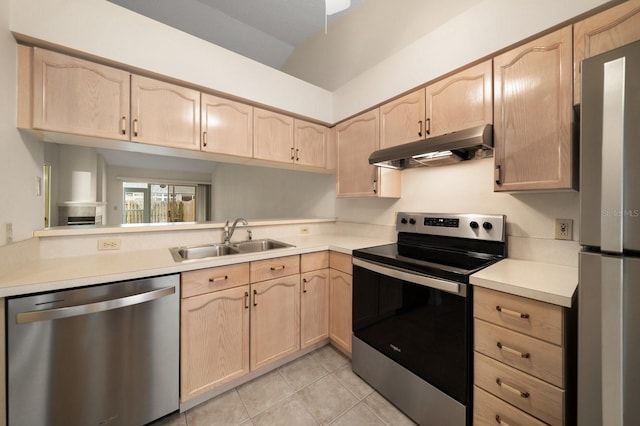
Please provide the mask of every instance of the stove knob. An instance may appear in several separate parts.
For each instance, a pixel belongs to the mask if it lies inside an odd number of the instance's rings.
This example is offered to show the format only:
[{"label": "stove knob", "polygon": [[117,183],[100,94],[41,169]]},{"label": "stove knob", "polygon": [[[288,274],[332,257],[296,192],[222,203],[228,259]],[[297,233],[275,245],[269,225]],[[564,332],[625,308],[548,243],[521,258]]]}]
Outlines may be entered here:
[{"label": "stove knob", "polygon": [[407,223],[407,219],[406,218],[402,218],[401,221],[402,224],[406,224]]},{"label": "stove knob", "polygon": [[475,221],[471,221],[469,225],[472,229],[477,229],[479,226],[479,224]]},{"label": "stove knob", "polygon": [[493,226],[492,225],[490,222],[484,222],[483,224],[483,228],[488,231],[492,229]]},{"label": "stove knob", "polygon": [[415,219],[411,218],[410,217],[409,222],[412,226],[413,225],[416,223]]}]

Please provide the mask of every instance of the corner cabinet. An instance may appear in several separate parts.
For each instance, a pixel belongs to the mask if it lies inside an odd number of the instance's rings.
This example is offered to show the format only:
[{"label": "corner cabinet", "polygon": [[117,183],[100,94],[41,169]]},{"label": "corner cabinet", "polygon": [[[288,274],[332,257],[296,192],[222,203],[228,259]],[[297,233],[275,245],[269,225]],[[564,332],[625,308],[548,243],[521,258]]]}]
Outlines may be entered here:
[{"label": "corner cabinet", "polygon": [[605,11],[578,22],[574,26],[574,104],[579,104],[581,100],[581,62],[585,59],[630,43],[640,39],[640,0],[629,0]]},{"label": "corner cabinet", "polygon": [[350,356],[352,348],[352,256],[347,254],[331,251],[330,254],[330,291],[329,336],[332,343],[344,353]]},{"label": "corner cabinet", "polygon": [[576,153],[572,136],[573,116],[572,99],[572,27],[569,26],[518,47],[494,58],[494,105],[495,191],[548,190],[575,189],[577,185],[577,172],[574,160]]},{"label": "corner cabinet", "polygon": [[195,90],[137,75],[132,75],[131,80],[131,141],[171,147],[195,150],[200,150],[200,92]]},{"label": "corner cabinet", "polygon": [[294,128],[294,120],[292,117],[259,108],[254,108],[254,129],[253,152],[254,158],[281,162],[290,163],[294,160],[295,154],[293,146]]},{"label": "corner cabinet", "polygon": [[329,130],[327,127],[298,119],[294,119],[294,156],[293,161],[296,164],[321,168],[327,168],[327,162]]},{"label": "corner cabinet", "polygon": [[[19,126],[34,129],[129,141],[129,122],[130,76],[128,72],[39,48],[30,48],[19,46],[20,63],[21,69],[19,75],[23,89],[20,102],[22,111],[19,110]],[[27,81],[33,71],[32,93],[29,87],[31,82]]]},{"label": "corner cabinet", "polygon": [[301,255],[301,333],[301,348],[305,348],[329,338],[329,279],[330,275],[329,264],[329,251],[304,254]]},{"label": "corner cabinet", "polygon": [[245,157],[251,157],[253,153],[253,107],[249,105],[204,93],[201,96],[201,118],[202,140],[201,147],[202,151]]},{"label": "corner cabinet", "polygon": [[379,149],[379,109],[375,109],[350,119],[336,126],[335,131],[337,150],[336,192],[338,198],[357,197],[380,197],[399,198],[401,194],[400,171],[378,167],[369,164],[368,159],[371,153]]}]

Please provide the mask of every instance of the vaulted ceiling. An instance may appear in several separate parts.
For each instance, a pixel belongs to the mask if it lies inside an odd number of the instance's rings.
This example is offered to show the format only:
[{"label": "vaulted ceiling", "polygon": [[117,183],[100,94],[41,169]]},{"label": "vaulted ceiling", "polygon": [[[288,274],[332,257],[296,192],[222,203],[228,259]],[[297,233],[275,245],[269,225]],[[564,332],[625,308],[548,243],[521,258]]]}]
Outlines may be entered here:
[{"label": "vaulted ceiling", "polygon": [[432,0],[351,0],[351,8],[328,17],[325,33],[325,0],[108,0],[114,3],[277,69],[328,90],[335,90],[361,73],[482,0],[458,0],[451,2]]}]

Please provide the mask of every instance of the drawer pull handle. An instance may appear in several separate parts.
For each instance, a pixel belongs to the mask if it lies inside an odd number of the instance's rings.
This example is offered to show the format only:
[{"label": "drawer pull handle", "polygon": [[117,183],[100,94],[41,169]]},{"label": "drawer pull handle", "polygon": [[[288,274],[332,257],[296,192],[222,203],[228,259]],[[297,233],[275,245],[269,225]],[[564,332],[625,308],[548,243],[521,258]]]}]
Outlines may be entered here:
[{"label": "drawer pull handle", "polygon": [[518,317],[523,319],[527,319],[531,316],[530,315],[526,313],[522,313],[508,309],[504,308],[497,304],[496,309],[497,311],[511,316]]},{"label": "drawer pull handle", "polygon": [[510,426],[509,424],[505,422],[501,419],[500,415],[496,414],[495,418],[496,422],[500,425],[506,426]]},{"label": "drawer pull handle", "polygon": [[528,398],[530,395],[530,393],[521,391],[505,383],[499,378],[496,378],[496,383],[501,387],[524,398]]},{"label": "drawer pull handle", "polygon": [[245,291],[244,296],[245,309],[248,309],[249,307],[249,293]]},{"label": "drawer pull handle", "polygon": [[270,267],[270,270],[273,271],[283,270],[285,269],[285,265],[280,265],[282,266],[274,266]]},{"label": "drawer pull handle", "polygon": [[497,347],[506,352],[519,356],[523,358],[530,358],[530,353],[526,352],[522,352],[504,345],[500,342],[497,342]]},{"label": "drawer pull handle", "polygon": [[228,280],[228,276],[226,274],[225,276],[221,276],[209,278],[209,282],[212,283]]}]

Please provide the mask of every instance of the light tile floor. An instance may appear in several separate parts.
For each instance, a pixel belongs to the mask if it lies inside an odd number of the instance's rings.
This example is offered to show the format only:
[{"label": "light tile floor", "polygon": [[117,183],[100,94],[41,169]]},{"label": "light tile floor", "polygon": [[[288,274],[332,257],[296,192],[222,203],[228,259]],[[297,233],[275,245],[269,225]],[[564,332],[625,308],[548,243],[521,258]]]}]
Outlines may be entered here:
[{"label": "light tile floor", "polygon": [[153,426],[241,426],[281,425],[285,426],[324,425],[347,426],[372,425],[414,425],[414,423],[352,372],[349,359],[332,347],[327,345],[252,381],[231,390],[184,413],[172,415],[154,423]]}]

